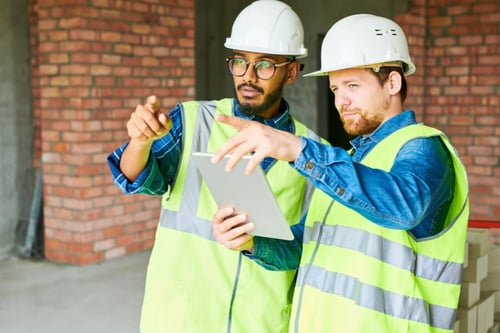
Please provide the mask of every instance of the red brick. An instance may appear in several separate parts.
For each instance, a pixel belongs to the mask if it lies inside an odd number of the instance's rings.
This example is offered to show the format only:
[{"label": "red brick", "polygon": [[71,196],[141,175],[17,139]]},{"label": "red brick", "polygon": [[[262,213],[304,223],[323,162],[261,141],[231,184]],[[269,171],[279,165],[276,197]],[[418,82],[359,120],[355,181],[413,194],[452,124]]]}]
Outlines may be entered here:
[{"label": "red brick", "polygon": [[115,244],[118,246],[125,245],[127,244],[119,241],[121,237],[124,233],[124,229],[123,226],[115,226],[113,227],[108,228],[103,232],[105,232],[105,236],[108,238],[115,238],[117,239],[117,243]]}]

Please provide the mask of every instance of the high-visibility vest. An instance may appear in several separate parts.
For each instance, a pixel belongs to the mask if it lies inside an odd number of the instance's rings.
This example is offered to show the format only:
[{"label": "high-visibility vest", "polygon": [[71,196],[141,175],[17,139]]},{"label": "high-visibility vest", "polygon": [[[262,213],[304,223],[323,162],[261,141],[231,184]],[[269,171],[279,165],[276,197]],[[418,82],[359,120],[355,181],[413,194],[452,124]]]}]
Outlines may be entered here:
[{"label": "high-visibility vest", "polygon": [[[215,152],[228,138],[238,132],[230,126],[214,121],[215,113],[233,114],[231,98],[217,101],[183,103],[183,149],[179,168],[174,185],[169,194],[165,195],[162,202],[163,207],[147,272],[146,286],[141,319],[141,333],[224,332],[240,333],[249,332],[287,332],[296,271],[275,272],[264,269],[236,251],[231,251],[215,241],[212,235],[211,222],[217,208],[213,198],[190,158],[192,151]],[[277,161],[267,173],[267,178],[281,208],[290,224],[296,224],[307,208],[313,191],[312,185],[286,162]],[[294,120],[295,134],[316,137],[304,125]],[[246,191],[236,187],[234,191]]]},{"label": "high-visibility vest", "polygon": [[375,146],[361,163],[374,168],[389,171],[401,147],[409,140],[420,137],[440,136],[450,153],[455,171],[455,186],[454,197],[449,210],[444,230],[433,236],[417,240],[407,231],[384,228],[365,218],[355,211],[337,202],[319,190],[315,190],[306,222],[303,250],[294,298],[290,328],[290,332],[318,333],[335,332],[363,333],[367,332],[402,333],[453,332],[460,291],[469,210],[467,177],[465,169],[444,134],[432,128],[420,124],[416,124],[400,129]]}]

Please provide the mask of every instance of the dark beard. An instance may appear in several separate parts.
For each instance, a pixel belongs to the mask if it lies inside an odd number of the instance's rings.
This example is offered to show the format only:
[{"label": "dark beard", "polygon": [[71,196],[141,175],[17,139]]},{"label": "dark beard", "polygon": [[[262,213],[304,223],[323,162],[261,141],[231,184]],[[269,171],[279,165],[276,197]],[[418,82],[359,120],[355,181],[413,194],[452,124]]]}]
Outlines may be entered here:
[{"label": "dark beard", "polygon": [[[264,102],[260,105],[255,106],[249,105],[245,105],[243,101],[239,100],[240,107],[239,109],[242,114],[248,117],[253,117],[259,115],[265,111],[272,105],[277,101],[281,99],[281,98],[283,88],[282,84],[279,88],[271,92],[265,97]],[[253,88],[259,91],[263,91],[260,87],[256,87],[252,85],[249,85]]]}]

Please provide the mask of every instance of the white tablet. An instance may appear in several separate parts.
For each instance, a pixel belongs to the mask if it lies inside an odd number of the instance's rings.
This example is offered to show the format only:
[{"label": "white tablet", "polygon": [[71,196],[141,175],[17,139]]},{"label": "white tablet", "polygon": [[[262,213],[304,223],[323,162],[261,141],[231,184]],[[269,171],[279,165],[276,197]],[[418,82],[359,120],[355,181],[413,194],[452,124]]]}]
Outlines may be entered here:
[{"label": "white tablet", "polygon": [[192,155],[192,159],[200,172],[217,204],[220,207],[231,206],[235,208],[237,213],[246,213],[248,216],[248,220],[254,223],[255,227],[252,233],[258,236],[289,240],[293,240],[293,235],[287,222],[276,200],[269,184],[261,167],[256,168],[250,175],[245,175],[245,170],[249,156],[244,157],[234,168],[231,172],[226,172],[224,168],[229,157],[227,156],[215,164],[210,161],[213,154],[208,153],[194,152]]}]

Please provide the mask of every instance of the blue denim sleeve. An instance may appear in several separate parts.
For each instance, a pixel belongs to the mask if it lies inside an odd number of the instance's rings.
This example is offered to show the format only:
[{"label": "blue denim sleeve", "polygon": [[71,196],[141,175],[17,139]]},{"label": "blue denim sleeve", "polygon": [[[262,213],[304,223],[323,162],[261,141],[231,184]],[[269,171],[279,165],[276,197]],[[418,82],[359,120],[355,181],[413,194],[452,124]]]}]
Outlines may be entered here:
[{"label": "blue denim sleeve", "polygon": [[128,144],[127,142],[108,155],[107,160],[114,182],[124,194],[134,194],[139,193],[153,195],[161,195],[167,192],[174,180],[177,171],[178,163],[180,156],[182,137],[182,127],[181,106],[178,105],[168,114],[172,120],[172,128],[166,136],[157,140],[153,143],[150,157],[146,166],[134,182],[130,182],[125,176],[120,169],[120,160],[124,150]]},{"label": "blue denim sleeve", "polygon": [[291,230],[294,235],[294,239],[290,241],[254,236],[254,250],[253,254],[244,253],[244,255],[253,260],[258,264],[266,269],[275,271],[294,270],[298,269],[300,262],[304,229],[305,215],[298,224],[291,226]]},{"label": "blue denim sleeve", "polygon": [[315,186],[337,201],[355,210],[366,218],[384,227],[397,229],[408,230],[412,229],[424,221],[431,224],[433,211],[449,198],[451,161],[439,137],[415,139],[405,144],[400,151],[392,168],[389,172],[368,167],[354,160],[350,154],[341,148],[324,145],[303,137],[303,150],[293,165],[299,172],[309,178]]}]

